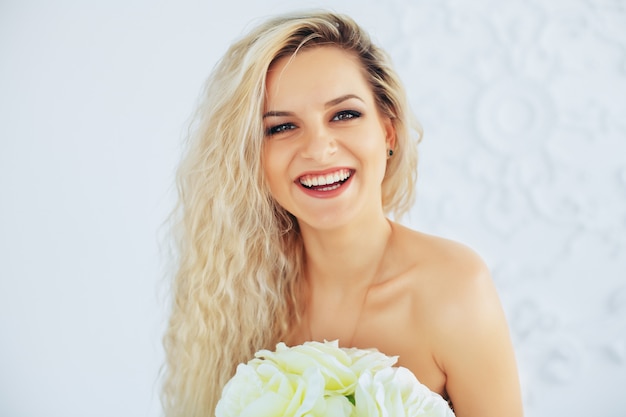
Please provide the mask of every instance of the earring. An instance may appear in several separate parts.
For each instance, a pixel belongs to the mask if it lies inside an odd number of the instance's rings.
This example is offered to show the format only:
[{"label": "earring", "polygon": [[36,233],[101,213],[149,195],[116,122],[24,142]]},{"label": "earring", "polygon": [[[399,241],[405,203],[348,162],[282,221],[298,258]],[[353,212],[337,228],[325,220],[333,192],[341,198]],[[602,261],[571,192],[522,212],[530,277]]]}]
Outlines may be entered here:
[{"label": "earring", "polygon": [[393,152],[394,153],[392,149],[389,149],[388,152],[388,157],[389,157],[393,156]]}]

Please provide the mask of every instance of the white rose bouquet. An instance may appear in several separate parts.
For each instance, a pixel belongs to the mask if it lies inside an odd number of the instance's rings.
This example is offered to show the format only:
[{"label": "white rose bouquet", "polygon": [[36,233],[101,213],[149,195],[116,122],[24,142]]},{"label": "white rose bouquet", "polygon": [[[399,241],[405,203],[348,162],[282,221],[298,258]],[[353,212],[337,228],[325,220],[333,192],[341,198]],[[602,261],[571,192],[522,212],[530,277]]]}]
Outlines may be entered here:
[{"label": "white rose bouquet", "polygon": [[261,350],[246,364],[239,364],[235,375],[225,386],[215,411],[216,417],[376,417],[454,417],[454,413],[443,398],[420,383],[409,369],[394,366],[398,357],[389,357],[375,350],[339,348],[337,341],[327,342],[307,342],[302,345],[288,347],[283,343],[278,344],[275,351]]}]

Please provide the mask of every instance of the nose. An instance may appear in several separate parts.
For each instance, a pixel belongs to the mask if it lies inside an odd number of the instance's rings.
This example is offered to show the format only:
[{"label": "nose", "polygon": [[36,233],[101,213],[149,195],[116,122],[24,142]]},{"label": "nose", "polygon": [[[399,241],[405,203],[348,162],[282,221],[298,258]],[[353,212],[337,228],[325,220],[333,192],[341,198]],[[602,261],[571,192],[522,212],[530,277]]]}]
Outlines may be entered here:
[{"label": "nose", "polygon": [[303,158],[310,159],[319,162],[326,162],[328,158],[335,154],[337,150],[337,144],[335,139],[330,131],[323,127],[317,127],[313,129],[310,129],[305,136],[301,154]]}]

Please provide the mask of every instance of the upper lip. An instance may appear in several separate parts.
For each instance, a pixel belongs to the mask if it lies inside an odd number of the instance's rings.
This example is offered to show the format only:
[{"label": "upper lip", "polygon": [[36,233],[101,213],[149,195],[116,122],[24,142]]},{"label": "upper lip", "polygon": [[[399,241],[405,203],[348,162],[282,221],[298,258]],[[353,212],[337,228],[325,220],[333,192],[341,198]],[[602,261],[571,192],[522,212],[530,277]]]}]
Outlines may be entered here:
[{"label": "upper lip", "polygon": [[331,184],[346,180],[348,178],[354,173],[353,169],[342,167],[332,168],[321,171],[311,171],[302,174],[296,178],[295,182],[309,187],[314,186]]}]

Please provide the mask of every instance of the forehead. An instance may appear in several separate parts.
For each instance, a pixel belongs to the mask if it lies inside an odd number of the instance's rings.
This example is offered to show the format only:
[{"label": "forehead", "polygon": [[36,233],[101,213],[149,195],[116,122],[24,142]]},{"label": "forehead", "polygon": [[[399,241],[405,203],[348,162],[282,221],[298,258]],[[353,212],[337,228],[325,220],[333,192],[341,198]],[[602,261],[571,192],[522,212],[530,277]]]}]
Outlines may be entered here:
[{"label": "forehead", "polygon": [[311,103],[318,100],[323,101],[350,93],[364,95],[369,98],[372,94],[371,88],[366,79],[366,73],[355,53],[333,46],[315,46],[298,51],[296,54],[283,57],[274,62],[268,71],[266,82],[266,107],[276,104],[284,104],[301,99]]}]

